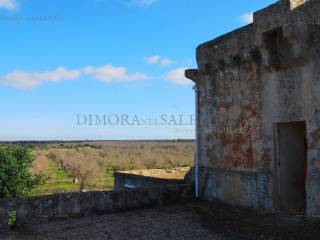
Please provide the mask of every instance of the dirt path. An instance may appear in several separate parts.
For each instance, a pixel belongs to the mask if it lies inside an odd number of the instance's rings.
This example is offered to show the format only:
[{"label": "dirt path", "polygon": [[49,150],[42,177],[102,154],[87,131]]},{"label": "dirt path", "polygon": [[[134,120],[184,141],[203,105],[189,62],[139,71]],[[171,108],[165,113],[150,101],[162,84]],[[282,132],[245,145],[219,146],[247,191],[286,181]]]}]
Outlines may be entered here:
[{"label": "dirt path", "polygon": [[289,217],[266,214],[259,214],[247,209],[238,209],[225,205],[220,205],[197,201],[188,203],[159,208],[141,210],[80,219],[65,220],[53,222],[18,231],[12,231],[4,235],[0,239],[13,240],[45,239],[49,240],[70,239],[82,240],[101,239],[123,240],[130,239],[144,240],[182,239],[187,240],[210,239],[214,240],[233,239],[241,240],[254,239],[320,239],[320,220],[312,220],[301,217]]}]

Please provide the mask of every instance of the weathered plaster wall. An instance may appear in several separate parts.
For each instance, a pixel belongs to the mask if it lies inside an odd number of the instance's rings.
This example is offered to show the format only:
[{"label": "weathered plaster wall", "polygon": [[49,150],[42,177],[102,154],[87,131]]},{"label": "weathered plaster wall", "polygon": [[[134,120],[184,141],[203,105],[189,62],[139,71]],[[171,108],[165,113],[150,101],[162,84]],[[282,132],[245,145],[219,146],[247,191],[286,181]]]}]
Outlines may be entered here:
[{"label": "weathered plaster wall", "polygon": [[292,121],[307,121],[308,154],[307,209],[309,214],[320,213],[320,189],[319,185],[320,167],[320,54],[320,0],[310,0],[304,4],[300,1],[281,0],[277,3],[254,13],[254,23],[201,45],[197,49],[197,56],[198,70],[186,71],[186,76],[195,81],[200,91],[199,130],[200,147],[201,185],[205,199],[226,201],[238,205],[272,208],[274,161],[273,130],[274,123]]},{"label": "weathered plaster wall", "polygon": [[[304,109],[305,113],[308,117],[308,167],[307,190],[307,198],[308,214],[320,214],[320,25],[316,24],[309,26],[310,37],[308,41],[310,47],[309,51],[310,59],[310,72],[307,73],[313,77],[310,77],[308,82],[305,83],[306,89],[309,84],[309,95],[305,94],[304,97],[304,101],[309,104],[305,104],[307,107]],[[318,13],[320,12],[320,2],[317,9]]]},{"label": "weathered plaster wall", "polygon": [[202,71],[202,83],[199,85],[200,89],[200,133],[203,144],[201,151],[203,155],[202,164],[206,166],[211,166],[238,169],[248,169],[259,168],[259,160],[260,146],[259,142],[261,138],[261,120],[260,107],[261,83],[259,83],[259,71],[258,60],[253,59],[255,48],[251,49],[253,41],[252,36],[252,25],[244,29],[226,36],[213,42],[207,43],[199,47],[197,53]]},{"label": "weathered plaster wall", "polygon": [[258,172],[238,170],[234,171],[222,168],[207,167],[202,169],[201,176],[201,190],[204,198],[210,201],[223,201],[238,206],[248,206],[256,208],[265,208],[272,209],[272,200],[270,190],[272,186],[269,185],[272,183],[272,176],[262,171]]}]

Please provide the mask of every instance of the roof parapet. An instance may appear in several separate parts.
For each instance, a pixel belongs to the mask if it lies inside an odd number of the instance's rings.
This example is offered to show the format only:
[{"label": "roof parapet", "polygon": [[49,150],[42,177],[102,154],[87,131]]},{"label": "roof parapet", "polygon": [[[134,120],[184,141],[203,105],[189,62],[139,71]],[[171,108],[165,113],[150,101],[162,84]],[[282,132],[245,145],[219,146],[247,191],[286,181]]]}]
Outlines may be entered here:
[{"label": "roof parapet", "polygon": [[200,71],[197,69],[189,69],[185,70],[185,77],[191,80],[196,83],[200,81]]}]

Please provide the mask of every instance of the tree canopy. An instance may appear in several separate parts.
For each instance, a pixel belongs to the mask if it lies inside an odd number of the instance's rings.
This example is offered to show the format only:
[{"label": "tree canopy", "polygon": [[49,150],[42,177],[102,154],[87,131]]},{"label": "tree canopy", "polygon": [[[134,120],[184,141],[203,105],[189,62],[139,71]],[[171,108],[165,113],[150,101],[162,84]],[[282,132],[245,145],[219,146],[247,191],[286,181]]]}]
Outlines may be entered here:
[{"label": "tree canopy", "polygon": [[28,195],[33,188],[37,185],[41,183],[42,179],[40,175],[33,176],[29,170],[32,164],[35,159],[35,155],[32,149],[22,146],[14,146],[0,145],[0,198],[8,198]]}]

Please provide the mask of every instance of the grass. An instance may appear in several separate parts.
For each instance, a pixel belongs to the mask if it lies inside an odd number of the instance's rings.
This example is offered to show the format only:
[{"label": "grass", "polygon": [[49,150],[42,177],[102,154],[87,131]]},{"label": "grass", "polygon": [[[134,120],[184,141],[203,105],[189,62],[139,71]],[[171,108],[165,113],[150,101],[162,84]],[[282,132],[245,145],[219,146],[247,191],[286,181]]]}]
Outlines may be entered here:
[{"label": "grass", "polygon": [[59,170],[57,164],[53,161],[49,159],[48,160],[48,170],[50,177],[46,182],[46,183],[34,189],[31,195],[43,195],[61,192],[71,192],[78,191],[79,189],[79,184],[77,184],[73,183],[72,177],[66,172],[62,170]]},{"label": "grass", "polygon": [[[36,188],[32,191],[31,196],[45,195],[49,194],[65,192],[75,192],[79,191],[80,185],[79,183],[73,183],[73,179],[69,173],[63,170],[60,170],[55,162],[49,159],[48,160],[48,170],[50,174],[50,178],[46,183]],[[93,186],[88,189],[92,191],[96,190],[98,191],[107,190],[112,190],[114,187],[114,181],[113,172],[109,170],[105,175],[105,176],[98,180]]]}]

